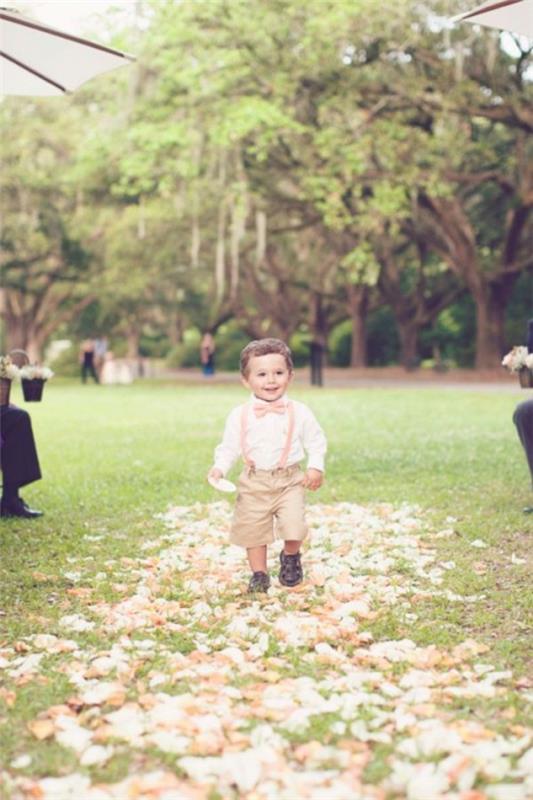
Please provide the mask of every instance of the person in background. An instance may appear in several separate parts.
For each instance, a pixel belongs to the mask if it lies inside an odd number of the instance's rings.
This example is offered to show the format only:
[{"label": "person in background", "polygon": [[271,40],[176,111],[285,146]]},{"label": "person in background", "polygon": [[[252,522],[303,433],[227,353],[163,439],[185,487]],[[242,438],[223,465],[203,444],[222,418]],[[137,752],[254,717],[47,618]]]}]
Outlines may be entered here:
[{"label": "person in background", "polygon": [[108,342],[107,337],[99,337],[94,340],[94,366],[100,382],[101,380],[101,373],[103,368],[108,347]]},{"label": "person in background", "polygon": [[79,357],[81,368],[81,377],[82,383],[86,383],[88,374],[93,378],[96,383],[100,383],[95,368],[95,347],[94,340],[90,339],[85,339],[80,346],[80,353]]},{"label": "person in background", "polygon": [[200,350],[200,357],[202,368],[203,375],[214,375],[214,360],[215,346],[214,339],[211,333],[208,331],[204,333],[201,341]]},{"label": "person in background", "polygon": [[117,373],[116,364],[113,351],[109,350],[105,353],[104,362],[99,375],[100,383],[104,385],[112,385],[117,383]]},{"label": "person in background", "polygon": [[2,475],[2,493],[0,501],[0,514],[1,518],[17,517],[31,519],[42,516],[43,512],[29,507],[19,495],[20,488],[42,478],[33,432],[30,415],[24,410],[10,404],[0,407],[1,436],[0,441],[0,455]]}]

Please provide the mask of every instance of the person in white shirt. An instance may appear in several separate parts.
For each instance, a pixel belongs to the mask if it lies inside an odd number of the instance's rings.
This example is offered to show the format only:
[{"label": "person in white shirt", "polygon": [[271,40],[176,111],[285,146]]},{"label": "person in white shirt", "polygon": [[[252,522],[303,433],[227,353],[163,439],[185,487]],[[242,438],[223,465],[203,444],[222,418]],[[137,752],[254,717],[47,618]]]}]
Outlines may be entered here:
[{"label": "person in white shirt", "polygon": [[[266,592],[271,584],[267,569],[267,546],[274,541],[274,524],[278,538],[284,539],[284,546],[280,554],[280,582],[286,586],[295,586],[303,581],[300,553],[301,545],[306,536],[304,489],[316,490],[322,485],[324,474],[324,460],[327,447],[325,435],[310,409],[301,402],[289,400],[286,391],[293,376],[293,363],[290,348],[280,339],[268,338],[252,341],[242,350],[240,358],[241,381],[253,393],[250,400],[232,410],[227,418],[222,441],[215,449],[214,463],[207,477],[216,480],[224,477],[241,456],[245,466],[238,480],[238,491],[231,532],[231,541],[245,548],[252,573],[248,588],[250,592]],[[308,459],[305,471],[299,466],[306,454]]]}]

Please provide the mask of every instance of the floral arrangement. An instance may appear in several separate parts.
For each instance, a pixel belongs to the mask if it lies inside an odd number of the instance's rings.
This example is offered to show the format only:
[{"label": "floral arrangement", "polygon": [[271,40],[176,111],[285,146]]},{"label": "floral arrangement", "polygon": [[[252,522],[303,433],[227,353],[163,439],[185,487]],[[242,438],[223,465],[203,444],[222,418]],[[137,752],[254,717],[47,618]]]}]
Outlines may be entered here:
[{"label": "floral arrangement", "polygon": [[0,378],[9,380],[13,380],[19,377],[20,370],[16,364],[15,365],[9,355],[4,356],[0,356]]},{"label": "floral arrangement", "polygon": [[20,370],[20,378],[26,380],[33,380],[37,379],[45,381],[53,377],[54,373],[47,367],[36,365],[25,365]]},{"label": "floral arrangement", "polygon": [[519,372],[523,369],[533,369],[533,353],[528,353],[528,348],[525,346],[515,346],[509,353],[505,355],[502,361],[502,365],[511,372]]}]

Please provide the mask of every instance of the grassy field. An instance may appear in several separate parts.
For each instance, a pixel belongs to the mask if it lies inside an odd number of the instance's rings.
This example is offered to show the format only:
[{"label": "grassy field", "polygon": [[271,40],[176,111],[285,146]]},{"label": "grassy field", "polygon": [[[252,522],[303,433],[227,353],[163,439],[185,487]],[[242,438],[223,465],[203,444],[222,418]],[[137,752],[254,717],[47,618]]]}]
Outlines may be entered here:
[{"label": "grassy field", "polygon": [[[499,669],[512,669],[517,676],[525,675],[531,646],[528,578],[533,520],[521,511],[531,500],[527,467],[510,416],[521,394],[421,387],[397,389],[299,389],[291,394],[312,407],[328,435],[327,481],[321,491],[309,497],[309,503],[416,504],[435,528],[453,528],[453,535],[434,540],[439,560],[455,562],[446,574],[444,587],[459,595],[478,595],[484,599],[476,603],[450,603],[443,597],[428,598],[417,605],[417,622],[410,625],[392,605],[385,608],[366,626],[377,639],[411,638],[416,644],[450,648],[470,637],[489,646],[489,660]],[[39,521],[2,521],[0,528],[0,650],[37,633],[53,631],[60,616],[83,609],[83,593],[66,575],[84,563],[84,583],[108,603],[120,598],[122,589],[97,579],[108,561],[124,560],[124,585],[128,585],[127,560],[139,554],[144,543],[162,534],[162,522],[153,516],[170,506],[212,503],[221,499],[204,481],[228,411],[247,396],[240,387],[143,383],[129,387],[85,386],[56,380],[47,386],[43,403],[24,406],[31,411],[44,479],[25,490],[24,499],[47,514]],[[10,759],[31,752],[32,764],[26,774],[37,775],[68,773],[69,759],[60,745],[31,741],[26,726],[46,707],[66,701],[66,678],[51,665],[40,685],[30,682],[17,689],[14,701],[8,680],[0,697],[0,751]],[[110,781],[126,774],[116,759],[103,776]],[[86,645],[103,646],[89,631],[81,635]],[[510,702],[519,720],[521,712],[514,697]],[[377,781],[382,770],[378,759],[373,768]],[[246,580],[245,570],[235,575],[235,582]],[[481,539],[482,549],[471,545]]]}]

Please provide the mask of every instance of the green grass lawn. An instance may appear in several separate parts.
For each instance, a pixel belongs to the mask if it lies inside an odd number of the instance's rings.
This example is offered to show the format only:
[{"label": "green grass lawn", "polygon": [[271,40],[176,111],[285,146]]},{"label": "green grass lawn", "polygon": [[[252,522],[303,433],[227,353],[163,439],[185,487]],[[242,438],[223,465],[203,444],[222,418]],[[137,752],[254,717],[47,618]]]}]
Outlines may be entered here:
[{"label": "green grass lawn", "polygon": [[[417,504],[431,531],[454,530],[451,535],[431,541],[439,562],[455,562],[442,588],[457,595],[481,597],[475,602],[450,602],[437,592],[416,603],[415,619],[389,603],[364,624],[376,640],[411,639],[419,646],[434,644],[445,651],[470,638],[489,646],[486,659],[500,669],[511,669],[518,682],[526,673],[531,644],[528,629],[531,620],[528,561],[533,520],[521,511],[532,500],[527,466],[510,417],[522,394],[414,387],[407,389],[294,389],[292,396],[309,404],[321,422],[329,439],[326,485],[309,498],[310,503]],[[56,380],[46,387],[44,402],[24,406],[31,411],[44,478],[23,493],[28,503],[46,511],[44,518],[33,521],[2,520],[0,527],[0,645],[24,654],[26,637],[39,633],[60,633],[59,617],[88,611],[86,602],[118,602],[134,590],[136,560],[145,556],[141,546],[165,533],[162,522],[154,517],[170,505],[197,505],[200,518],[205,504],[223,499],[204,480],[229,410],[247,396],[239,386],[157,384],[148,382],[126,387],[87,386]],[[65,775],[77,769],[73,752],[50,740],[42,744],[29,734],[28,725],[54,704],[65,703],[73,689],[61,667],[62,655],[48,655],[37,678],[0,684],[0,751],[8,762],[25,752],[33,757],[28,776]],[[486,702],[461,700],[457,712],[467,718],[525,721],[525,711],[518,691]],[[128,774],[136,758],[123,748],[106,766],[93,774],[96,780],[116,781]],[[186,656],[195,646],[191,638],[161,627],[149,631],[154,641]],[[387,772],[388,746],[378,746],[365,776],[377,783]],[[105,652],[112,645],[90,630],[74,634],[79,647]],[[189,596],[171,574],[167,598],[180,597],[186,605],[205,598]],[[315,674],[315,668],[295,653],[293,675]],[[399,581],[410,575],[411,564],[396,560],[394,570]],[[138,671],[136,689],[130,684],[128,691],[142,693],[143,670]],[[84,576],[80,584],[68,574],[81,568]],[[157,654],[145,670],[158,668]],[[330,736],[310,729],[326,743]],[[153,763],[166,763],[160,753]],[[486,547],[471,546],[480,539]],[[17,701],[9,698],[14,687]]]},{"label": "green grass lawn", "polygon": [[[455,570],[449,581],[452,591],[481,591],[489,596],[484,604],[465,610],[439,633],[444,636],[457,627],[462,635],[472,634],[490,642],[505,662],[522,664],[528,650],[525,635],[527,607],[526,566],[508,564],[510,555],[528,556],[533,522],[520,509],[531,501],[528,469],[510,417],[521,394],[415,387],[407,389],[295,389],[291,395],[311,405],[329,437],[326,484],[309,502],[408,502],[430,510],[438,525],[452,515],[455,537],[437,542],[445,557],[454,558],[463,569]],[[126,387],[87,386],[56,380],[46,386],[43,403],[23,405],[31,411],[44,478],[24,491],[25,500],[47,512],[42,521],[2,521],[0,528],[2,628],[6,637],[31,632],[33,612],[50,613],[63,588],[31,577],[67,568],[69,557],[91,557],[91,547],[83,535],[104,533],[104,551],[111,557],[129,552],[160,527],[152,517],[170,504],[184,505],[221,499],[204,481],[228,411],[247,396],[239,386],[155,384],[144,383]],[[458,612],[429,603],[417,636],[435,635],[435,624]],[[490,546],[482,550],[470,547],[470,541],[480,538]],[[394,619],[383,621],[394,634]],[[484,564],[473,572],[473,562]]]}]

